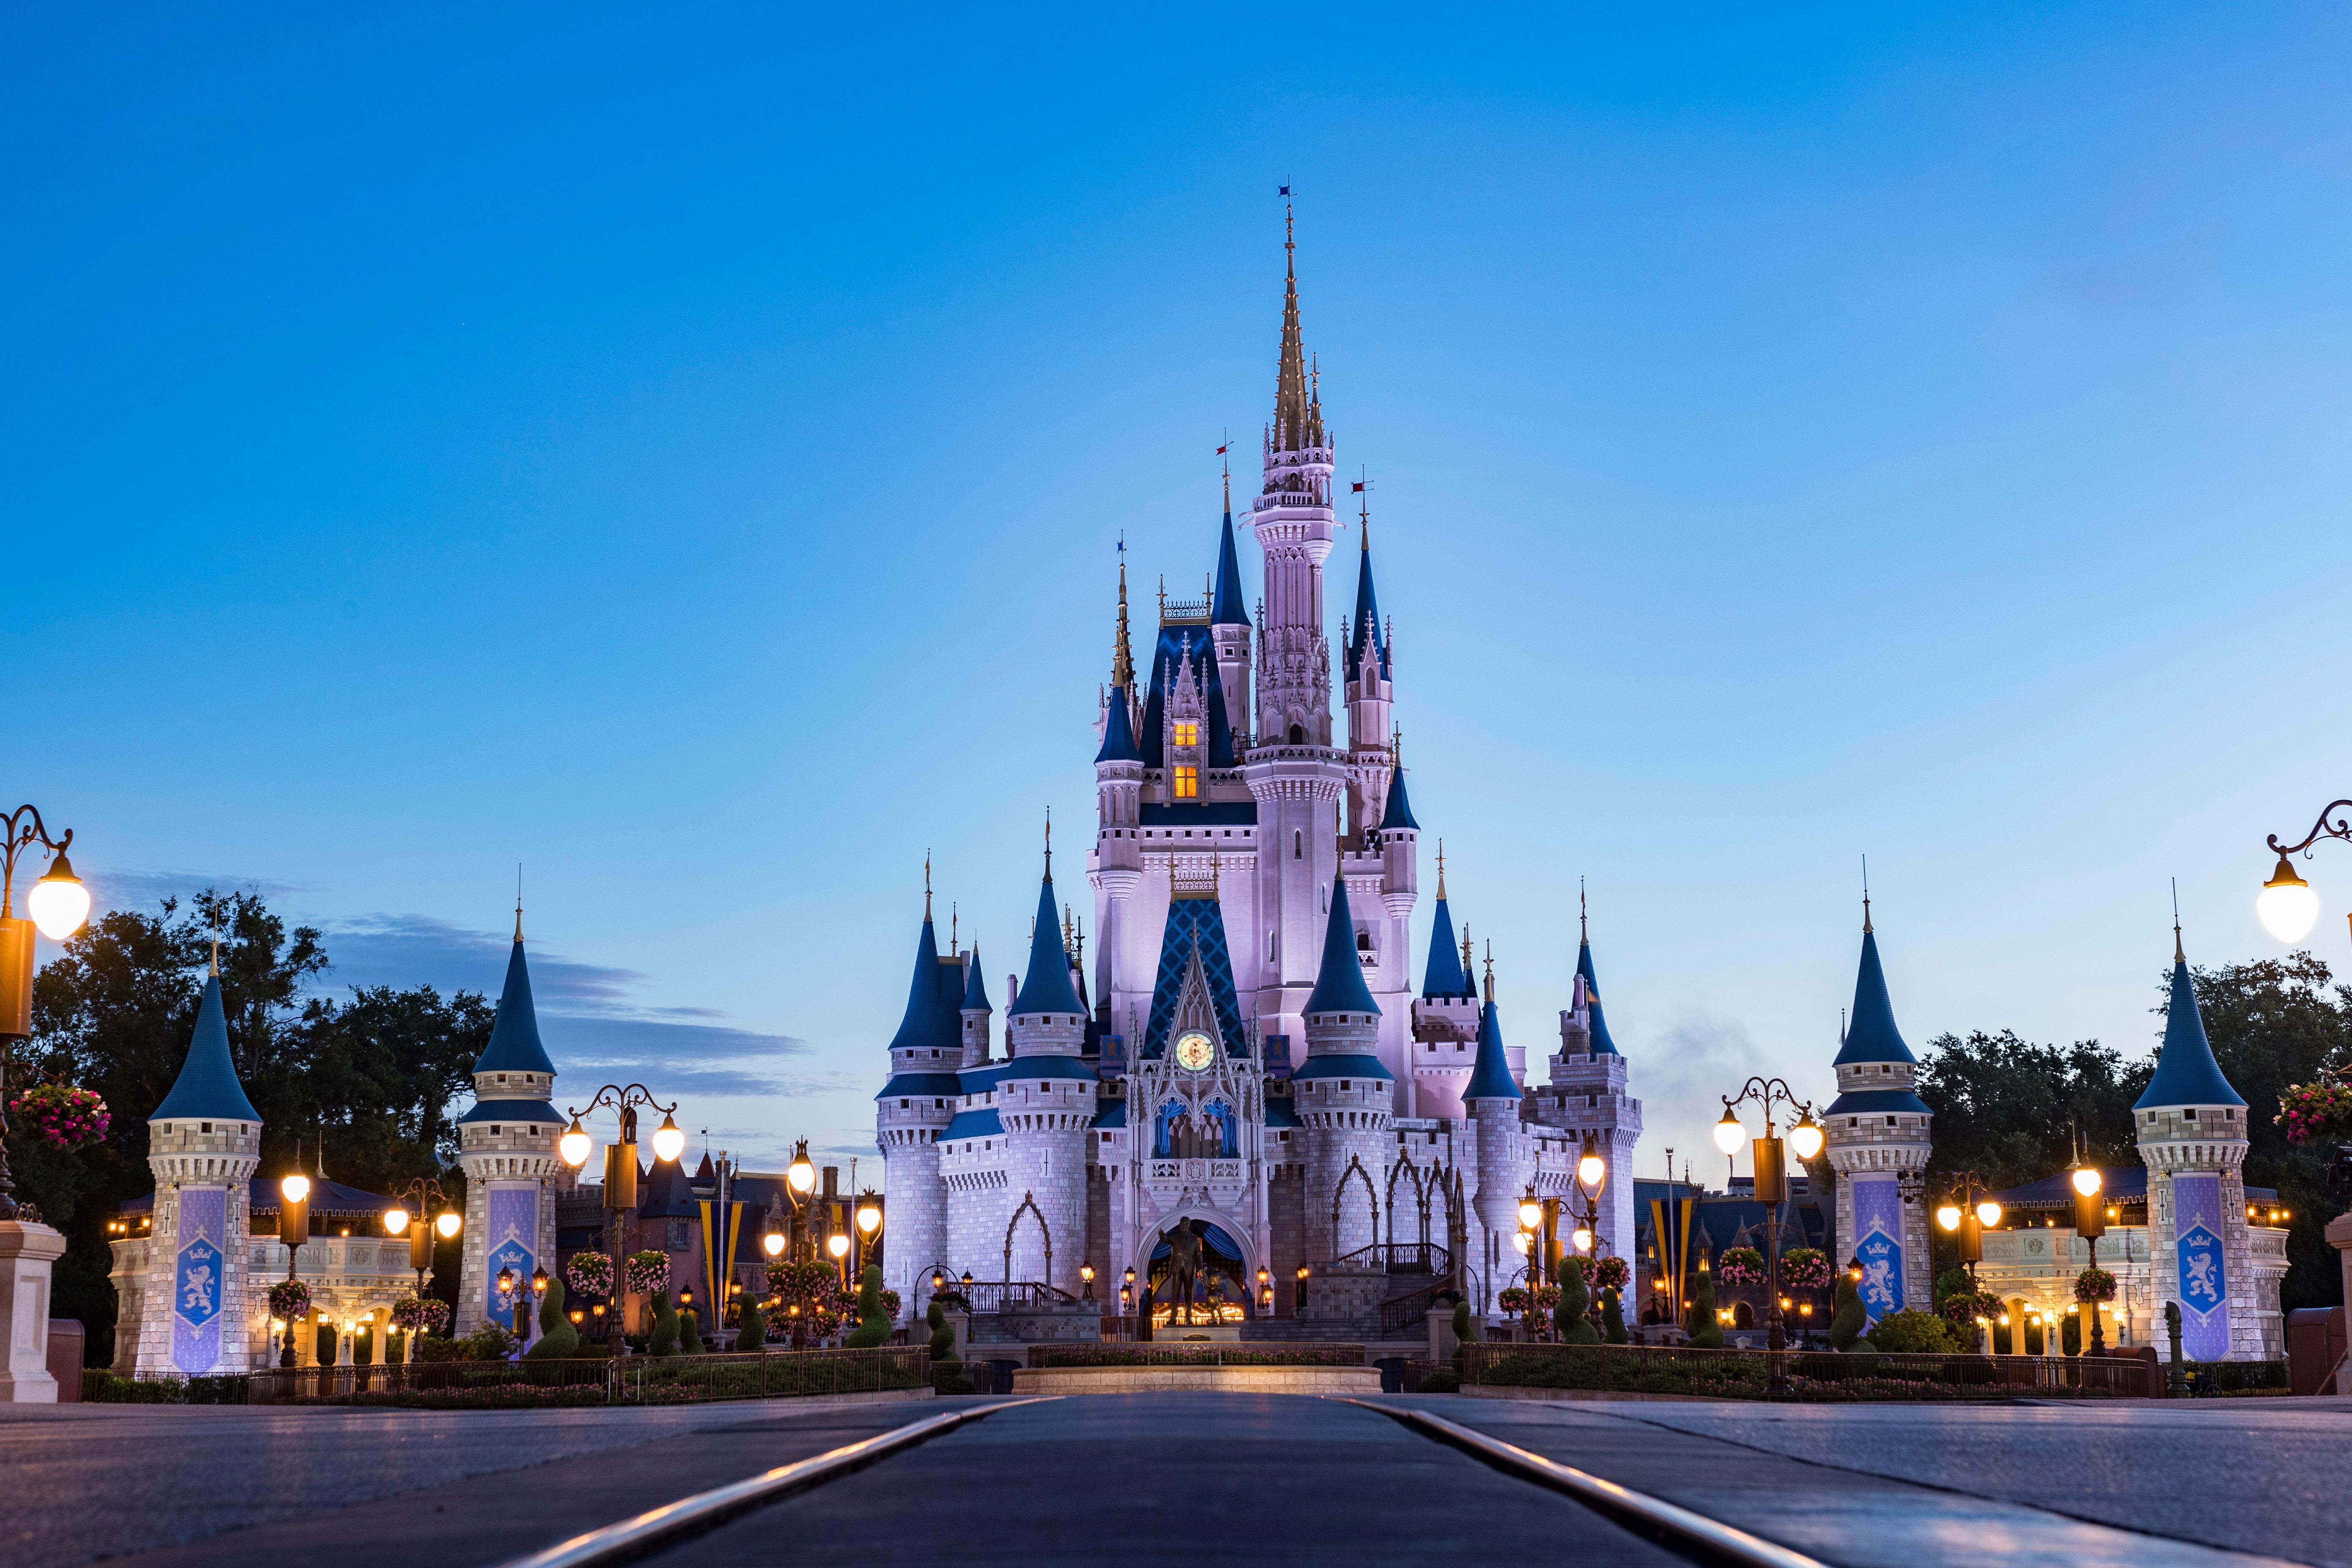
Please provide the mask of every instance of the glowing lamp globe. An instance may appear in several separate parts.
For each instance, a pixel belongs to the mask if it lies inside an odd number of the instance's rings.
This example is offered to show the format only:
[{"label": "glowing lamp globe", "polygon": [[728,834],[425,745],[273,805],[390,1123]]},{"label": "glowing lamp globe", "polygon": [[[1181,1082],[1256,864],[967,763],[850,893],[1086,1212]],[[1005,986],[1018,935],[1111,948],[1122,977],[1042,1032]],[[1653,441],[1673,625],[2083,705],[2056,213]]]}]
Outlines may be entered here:
[{"label": "glowing lamp globe", "polygon": [[584,1165],[593,1146],[593,1141],[576,1115],[559,1139],[559,1153],[567,1164],[576,1170]]},{"label": "glowing lamp globe", "polygon": [[676,1125],[672,1117],[667,1113],[663,1122],[653,1135],[652,1145],[656,1160],[663,1162],[675,1162],[682,1152],[685,1143],[685,1134]]},{"label": "glowing lamp globe", "polygon": [[1528,1256],[1532,1244],[1532,1237],[1527,1231],[1517,1231],[1513,1234],[1513,1243],[1520,1256]]},{"label": "glowing lamp globe", "polygon": [[1989,1199],[1980,1202],[1976,1205],[1975,1212],[1979,1224],[1988,1228],[1997,1226],[2000,1222],[2003,1211],[1999,1204]]},{"label": "glowing lamp globe", "polygon": [[1713,1138],[1719,1151],[1727,1156],[1736,1154],[1746,1137],[1743,1126],[1727,1108],[1724,1118],[1714,1128]]},{"label": "glowing lamp globe", "polygon": [[2102,1188],[2102,1173],[2096,1167],[2079,1167],[2072,1173],[2072,1182],[2075,1191],[2084,1196],[2095,1195]]},{"label": "glowing lamp globe", "polygon": [[62,942],[81,927],[92,904],[89,889],[77,879],[64,852],[57,853],[47,873],[26,892],[26,910],[40,931],[53,942]]},{"label": "glowing lamp globe", "polygon": [[281,1181],[281,1193],[285,1202],[299,1203],[304,1201],[310,1194],[311,1184],[309,1177],[299,1173],[286,1176]]},{"label": "glowing lamp globe", "polygon": [[1605,1177],[1606,1167],[1604,1158],[1596,1152],[1586,1152],[1579,1159],[1578,1176],[1580,1184],[1589,1188],[1598,1186]]},{"label": "glowing lamp globe", "polygon": [[387,1235],[397,1237],[405,1234],[412,1217],[404,1208],[396,1206],[386,1211],[382,1218]]},{"label": "glowing lamp globe", "polygon": [[785,1245],[785,1238],[782,1234],[772,1232],[765,1235],[762,1239],[762,1247],[770,1258],[779,1257]]},{"label": "glowing lamp globe", "polygon": [[1791,1129],[1788,1140],[1790,1147],[1801,1161],[1810,1161],[1820,1153],[1824,1142],[1824,1131],[1808,1111],[1796,1126]]},{"label": "glowing lamp globe", "polygon": [[1590,1228],[1580,1226],[1572,1232],[1571,1239],[1576,1250],[1580,1253],[1591,1253],[1593,1244],[1593,1233]]},{"label": "glowing lamp globe", "polygon": [[845,1234],[835,1234],[828,1238],[826,1243],[827,1250],[834,1258],[840,1259],[846,1255],[850,1247],[850,1239]]},{"label": "glowing lamp globe", "polygon": [[1938,1207],[1936,1212],[1936,1218],[1939,1226],[1949,1232],[1958,1231],[1962,1216],[1960,1208],[1956,1204],[1947,1203]]},{"label": "glowing lamp globe", "polygon": [[2313,929],[2319,912],[2318,899],[2306,881],[2297,875],[2285,854],[2282,853],[2273,875],[2257,896],[2257,913],[2262,924],[2277,942],[2289,944],[2301,941]]},{"label": "glowing lamp globe", "polygon": [[787,1171],[787,1182],[793,1191],[804,1194],[812,1190],[815,1182],[815,1169],[803,1152],[795,1157]]},{"label": "glowing lamp globe", "polygon": [[1520,1225],[1523,1229],[1533,1231],[1541,1224],[1542,1211],[1540,1204],[1531,1194],[1522,1200],[1517,1208],[1517,1213]]},{"label": "glowing lamp globe", "polygon": [[463,1225],[463,1216],[455,1210],[446,1210],[436,1219],[436,1228],[443,1239],[453,1239],[458,1236]]},{"label": "glowing lamp globe", "polygon": [[870,1237],[879,1227],[883,1219],[879,1207],[869,1202],[860,1207],[856,1217],[858,1229]]}]

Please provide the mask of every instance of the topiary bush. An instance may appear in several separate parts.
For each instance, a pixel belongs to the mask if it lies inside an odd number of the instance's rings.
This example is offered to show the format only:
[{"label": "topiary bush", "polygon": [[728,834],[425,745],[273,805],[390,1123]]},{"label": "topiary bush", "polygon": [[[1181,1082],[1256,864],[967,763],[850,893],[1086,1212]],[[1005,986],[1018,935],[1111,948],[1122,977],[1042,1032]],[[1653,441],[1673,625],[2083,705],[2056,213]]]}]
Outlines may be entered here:
[{"label": "topiary bush", "polygon": [[746,1295],[740,1306],[739,1332],[734,1348],[740,1352],[759,1352],[764,1349],[765,1325],[757,1301]]},{"label": "topiary bush", "polygon": [[1571,1344],[1599,1343],[1600,1333],[1587,1319],[1591,1302],[1583,1268],[1570,1267],[1562,1270],[1559,1300],[1554,1310],[1554,1325],[1561,1342]]},{"label": "topiary bush", "polygon": [[929,1352],[933,1363],[952,1363],[960,1360],[954,1349],[955,1336],[953,1326],[947,1321],[947,1314],[940,1300],[935,1297],[927,1307],[926,1321],[932,1331],[929,1342]]},{"label": "topiary bush", "polygon": [[1629,1343],[1630,1336],[1623,1319],[1620,1290],[1611,1289],[1604,1292],[1602,1298],[1603,1337],[1606,1342],[1612,1344]]},{"label": "topiary bush", "polygon": [[1908,1309],[1879,1320],[1872,1331],[1871,1344],[1881,1352],[1943,1354],[1955,1353],[1965,1348],[1957,1343],[1950,1326],[1935,1314]]},{"label": "topiary bush", "polygon": [[657,1357],[672,1357],[679,1353],[679,1331],[677,1312],[668,1291],[662,1289],[652,1293],[651,1303],[654,1314],[654,1327],[648,1339],[647,1352]]},{"label": "topiary bush", "polygon": [[1458,1363],[1463,1357],[1463,1347],[1479,1341],[1482,1337],[1477,1321],[1467,1300],[1455,1304],[1452,1325],[1457,1342],[1454,1357]]},{"label": "topiary bush", "polygon": [[884,1308],[881,1299],[881,1273],[877,1265],[868,1265],[862,1275],[855,1310],[858,1326],[847,1335],[845,1343],[846,1348],[875,1348],[887,1342],[892,1328],[891,1316]]},{"label": "topiary bush", "polygon": [[526,1359],[559,1359],[572,1356],[580,1349],[580,1338],[567,1313],[565,1287],[562,1278],[551,1278],[539,1311],[541,1337],[526,1352]]},{"label": "topiary bush", "polygon": [[1829,1331],[1829,1338],[1832,1347],[1841,1352],[1872,1348],[1861,1337],[1867,1324],[1867,1314],[1860,1298],[1858,1283],[1848,1273],[1841,1272],[1837,1282],[1835,1311]]},{"label": "topiary bush", "polygon": [[679,1314],[679,1339],[681,1354],[698,1356],[706,1353],[706,1348],[698,1333],[698,1320],[696,1313],[689,1310]]},{"label": "topiary bush", "polygon": [[1688,1324],[1689,1345],[1703,1349],[1721,1349],[1724,1342],[1722,1328],[1717,1319],[1712,1272],[1701,1269],[1696,1275],[1694,1300]]}]

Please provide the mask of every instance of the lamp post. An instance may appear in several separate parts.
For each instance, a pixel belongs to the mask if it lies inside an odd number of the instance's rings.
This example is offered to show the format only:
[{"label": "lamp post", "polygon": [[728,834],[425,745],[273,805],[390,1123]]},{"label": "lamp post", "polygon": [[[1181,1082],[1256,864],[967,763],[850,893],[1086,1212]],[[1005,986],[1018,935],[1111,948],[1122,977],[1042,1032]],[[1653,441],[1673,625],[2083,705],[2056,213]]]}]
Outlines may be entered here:
[{"label": "lamp post", "polygon": [[[415,1177],[393,1194],[395,1205],[382,1215],[385,1231],[394,1237],[406,1236],[409,1246],[409,1267],[416,1274],[415,1298],[423,1302],[436,1239],[455,1239],[462,1231],[463,1216],[434,1177]],[[408,1331],[404,1336],[404,1360],[413,1363],[417,1359],[415,1342],[421,1329]]]},{"label": "lamp post", "polygon": [[2003,1211],[1982,1179],[1970,1169],[1950,1174],[1952,1186],[1934,1213],[1937,1226],[1956,1237],[1960,1259],[1968,1268],[1972,1291],[1976,1287],[1976,1266],[1982,1258],[1982,1230],[2000,1225]]},{"label": "lamp post", "polygon": [[[51,839],[37,808],[27,803],[0,820],[6,831],[0,838],[0,1105],[5,1104],[16,1042],[31,1037],[31,1007],[35,972],[35,931],[61,942],[83,926],[90,905],[89,892],[74,874],[66,851],[75,837],[69,828],[59,839]],[[26,893],[27,920],[13,913],[14,879],[18,853],[37,841],[52,852],[51,866]],[[5,1156],[5,1128],[0,1126],[0,1221],[39,1221],[37,1211],[17,1205]]]},{"label": "lamp post", "polygon": [[[665,1120],[651,1139],[656,1161],[675,1161],[684,1148],[685,1137],[673,1120],[677,1102],[663,1106],[642,1084],[603,1085],[585,1108],[570,1110],[571,1122],[559,1140],[559,1154],[575,1172],[585,1165],[594,1144],[581,1118],[608,1105],[615,1110],[619,1139],[607,1147],[604,1202],[612,1269],[612,1301],[621,1302],[625,1284],[624,1215],[635,1207],[637,1107],[663,1110]],[[606,1337],[625,1342],[622,1312],[610,1313],[604,1328]]]},{"label": "lamp post", "polygon": [[[1768,1359],[1769,1385],[1774,1393],[1786,1391],[1786,1375],[1780,1353],[1786,1350],[1785,1318],[1780,1307],[1778,1274],[1780,1206],[1787,1199],[1786,1151],[1792,1149],[1801,1162],[1820,1153],[1826,1134],[1813,1117],[1811,1102],[1797,1098],[1783,1079],[1751,1077],[1737,1096],[1724,1098],[1724,1117],[1715,1129],[1715,1142],[1727,1156],[1734,1156],[1746,1133],[1733,1108],[1754,1099],[1765,1112],[1765,1134],[1752,1142],[1751,1153],[1756,1200],[1768,1206],[1767,1224]],[[1786,1104],[1799,1118],[1784,1141],[1777,1132],[1772,1112],[1775,1102]]]},{"label": "lamp post", "polygon": [[[2070,1176],[2074,1195],[2074,1226],[2077,1235],[2085,1240],[2089,1249],[2088,1268],[2096,1269],[2097,1244],[2105,1230],[2105,1210],[2101,1199],[2104,1173],[2096,1167],[2084,1163],[2079,1149]],[[2089,1302],[2091,1323],[2091,1354],[2104,1356],[2106,1349],[2098,1301]]]},{"label": "lamp post", "polygon": [[[298,1170],[281,1179],[281,1204],[279,1213],[279,1240],[289,1253],[288,1280],[297,1278],[297,1254],[308,1237],[310,1178]],[[279,1364],[282,1369],[290,1369],[296,1364],[290,1312],[281,1346]]]},{"label": "lamp post", "polygon": [[856,1207],[854,1217],[856,1232],[857,1254],[856,1271],[861,1281],[873,1247],[877,1244],[884,1219],[883,1208],[877,1195],[869,1186],[862,1192]]},{"label": "lamp post", "polygon": [[1094,1300],[1092,1293],[1096,1269],[1090,1261],[1082,1261],[1080,1271],[1083,1286],[1082,1300],[1089,1301]]}]

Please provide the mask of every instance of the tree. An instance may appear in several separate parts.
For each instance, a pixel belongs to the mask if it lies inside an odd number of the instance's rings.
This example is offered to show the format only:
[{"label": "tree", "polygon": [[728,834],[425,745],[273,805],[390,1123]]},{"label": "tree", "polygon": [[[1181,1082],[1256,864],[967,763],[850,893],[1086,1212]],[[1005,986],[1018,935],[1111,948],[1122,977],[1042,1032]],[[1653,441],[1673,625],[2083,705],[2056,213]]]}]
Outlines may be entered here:
[{"label": "tree", "polygon": [[2090,1141],[2092,1160],[2106,1167],[2138,1163],[2130,1108],[2150,1076],[2152,1064],[2125,1062],[2118,1053],[2094,1041],[2078,1041],[2065,1049],[2028,1042],[2005,1029],[1998,1034],[1942,1035],[1930,1041],[1919,1075],[1919,1094],[1936,1112],[1930,1174],[1972,1169],[1996,1190],[2022,1184],[2064,1168],[2073,1158],[2069,1141],[2076,1128]]}]

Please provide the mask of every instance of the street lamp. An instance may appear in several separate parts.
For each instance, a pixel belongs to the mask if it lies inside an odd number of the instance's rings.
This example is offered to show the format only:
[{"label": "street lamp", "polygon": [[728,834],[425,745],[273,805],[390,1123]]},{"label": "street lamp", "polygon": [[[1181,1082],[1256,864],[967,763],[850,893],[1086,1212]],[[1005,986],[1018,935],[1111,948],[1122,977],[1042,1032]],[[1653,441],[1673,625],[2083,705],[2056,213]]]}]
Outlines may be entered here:
[{"label": "street lamp", "polygon": [[[416,1274],[415,1296],[421,1302],[425,1297],[427,1273],[431,1270],[436,1234],[441,1239],[455,1239],[463,1228],[463,1215],[455,1208],[435,1177],[415,1177],[394,1193],[394,1205],[382,1215],[386,1232],[395,1237],[406,1235],[409,1246],[409,1268]],[[415,1342],[421,1330],[410,1330],[404,1337],[405,1358],[412,1363],[417,1359]],[[436,1215],[428,1224],[425,1215]]]},{"label": "street lamp", "polygon": [[1096,1270],[1090,1261],[1083,1261],[1079,1271],[1084,1287],[1082,1300],[1093,1300],[1092,1289]]},{"label": "street lamp", "polygon": [[[1734,1155],[1745,1132],[1734,1108],[1752,1099],[1765,1110],[1765,1134],[1752,1142],[1751,1153],[1755,1199],[1769,1207],[1766,1223],[1768,1313],[1768,1360],[1769,1386],[1774,1393],[1786,1391],[1787,1383],[1780,1354],[1786,1348],[1785,1317],[1780,1303],[1778,1270],[1781,1205],[1787,1199],[1785,1152],[1792,1148],[1801,1161],[1818,1156],[1825,1137],[1809,1101],[1799,1100],[1783,1079],[1751,1077],[1737,1096],[1724,1098],[1724,1117],[1715,1129],[1716,1144],[1727,1156]],[[1777,1133],[1772,1113],[1775,1102],[1785,1104],[1799,1114],[1785,1141]]]},{"label": "street lamp", "polygon": [[[642,1084],[601,1086],[585,1108],[570,1110],[571,1125],[559,1140],[559,1153],[575,1171],[584,1164],[593,1145],[582,1118],[607,1105],[615,1110],[619,1139],[605,1149],[605,1178],[603,1188],[606,1238],[612,1268],[612,1300],[618,1303],[624,1294],[625,1238],[622,1216],[635,1206],[637,1107],[661,1110],[665,1120],[654,1135],[653,1147],[657,1160],[674,1161],[684,1147],[684,1134],[674,1123],[675,1102],[662,1106]],[[605,1334],[617,1339],[624,1332],[621,1314],[614,1313],[606,1321]]]},{"label": "street lamp", "polygon": [[883,1223],[884,1214],[878,1199],[870,1187],[862,1192],[853,1218],[857,1233],[857,1272],[861,1279],[872,1247]]},{"label": "street lamp", "polygon": [[1982,1257],[1982,1230],[1999,1226],[2004,1213],[2000,1204],[1993,1200],[1982,1179],[1970,1169],[1951,1174],[1953,1186],[1934,1213],[1937,1226],[1956,1237],[1959,1258],[1968,1267],[1972,1291],[1976,1287],[1976,1266]]},{"label": "street lamp", "polygon": [[[75,876],[66,852],[75,835],[69,828],[59,840],[51,838],[37,809],[28,803],[0,819],[6,830],[0,839],[0,1104],[5,1104],[16,1042],[30,1038],[35,963],[35,931],[60,942],[81,927],[89,909],[89,893]],[[27,921],[13,914],[14,878],[18,853],[37,841],[54,855],[48,870],[26,893]],[[17,1220],[37,1221],[38,1215],[28,1206],[21,1209],[13,1197],[14,1186],[5,1158],[5,1136],[0,1136],[0,1222]]]},{"label": "street lamp", "polygon": [[[308,1237],[310,1178],[298,1171],[280,1179],[279,1240],[289,1253],[288,1280],[297,1278],[297,1253]],[[296,1364],[290,1317],[282,1341],[279,1364],[282,1369],[290,1369]]]},{"label": "street lamp", "polygon": [[2295,872],[2289,857],[2307,854],[2321,837],[2352,840],[2352,800],[2337,799],[2323,809],[2310,832],[2295,844],[2283,845],[2276,835],[2267,836],[2266,844],[2278,858],[2272,876],[2256,898],[2258,918],[2273,938],[2287,945],[2300,942],[2314,928],[2320,909],[2316,892]]},{"label": "street lamp", "polygon": [[[2101,1200],[2104,1174],[2097,1167],[2084,1163],[2078,1146],[2075,1163],[2070,1173],[2074,1194],[2074,1227],[2077,1235],[2085,1240],[2089,1248],[2088,1268],[2096,1270],[2096,1246],[2105,1228],[2105,1209]],[[2091,1304],[2091,1354],[2104,1356],[2105,1352],[2103,1322],[2097,1301]]]}]

